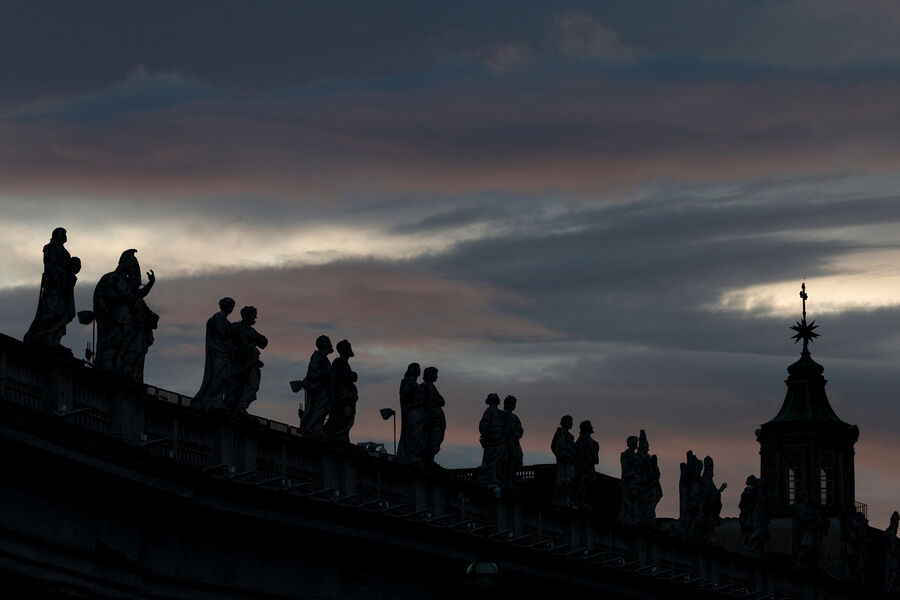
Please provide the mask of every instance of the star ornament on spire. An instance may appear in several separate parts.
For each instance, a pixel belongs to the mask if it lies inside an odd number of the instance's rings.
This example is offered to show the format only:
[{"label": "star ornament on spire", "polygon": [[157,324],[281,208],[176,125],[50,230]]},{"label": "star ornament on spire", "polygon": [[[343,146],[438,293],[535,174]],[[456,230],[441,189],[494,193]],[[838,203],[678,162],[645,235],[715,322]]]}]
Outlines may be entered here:
[{"label": "star ornament on spire", "polygon": [[809,323],[808,324],[805,319],[799,321],[790,328],[796,332],[792,338],[796,342],[803,340],[805,349],[807,347],[809,342],[815,340],[813,339],[820,336],[814,330],[819,327],[815,324],[815,320]]}]

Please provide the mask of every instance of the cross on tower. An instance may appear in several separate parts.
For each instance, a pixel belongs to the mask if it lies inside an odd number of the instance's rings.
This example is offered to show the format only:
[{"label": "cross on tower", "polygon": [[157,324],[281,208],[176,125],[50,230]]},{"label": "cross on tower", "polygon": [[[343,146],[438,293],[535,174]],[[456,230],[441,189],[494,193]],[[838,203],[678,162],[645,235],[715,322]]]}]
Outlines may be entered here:
[{"label": "cross on tower", "polygon": [[808,295],[805,290],[805,282],[802,282],[800,296],[802,300],[802,319],[790,328],[796,332],[794,336],[792,336],[795,342],[803,340],[803,346],[802,355],[809,355],[808,346],[809,342],[820,336],[814,331],[817,327],[814,320],[808,324],[806,320],[806,302]]}]

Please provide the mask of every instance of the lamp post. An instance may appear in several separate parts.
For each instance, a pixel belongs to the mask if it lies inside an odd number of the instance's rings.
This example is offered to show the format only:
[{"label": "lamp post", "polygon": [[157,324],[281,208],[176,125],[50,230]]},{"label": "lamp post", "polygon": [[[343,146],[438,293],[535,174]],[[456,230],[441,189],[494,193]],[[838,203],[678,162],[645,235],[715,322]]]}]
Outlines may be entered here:
[{"label": "lamp post", "polygon": [[379,411],[383,420],[386,420],[393,417],[393,447],[394,449],[393,454],[396,455],[397,448],[396,441],[396,412],[391,408],[384,408]]}]

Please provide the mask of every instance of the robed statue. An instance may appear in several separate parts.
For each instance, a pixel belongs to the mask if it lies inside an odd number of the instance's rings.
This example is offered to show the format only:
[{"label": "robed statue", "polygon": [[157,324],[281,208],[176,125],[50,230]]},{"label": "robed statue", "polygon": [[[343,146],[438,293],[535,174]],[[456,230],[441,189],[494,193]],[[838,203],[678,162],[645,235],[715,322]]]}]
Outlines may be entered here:
[{"label": "robed statue", "polygon": [[581,422],[579,426],[579,436],[575,442],[575,474],[572,498],[574,505],[581,507],[589,507],[586,501],[587,493],[593,486],[596,478],[595,467],[599,462],[599,443],[591,437],[594,432],[591,422],[587,420]]},{"label": "robed statue", "polygon": [[883,533],[885,572],[884,587],[884,591],[893,594],[900,593],[900,539],[898,539],[898,526],[900,526],[900,513],[894,511],[891,516],[889,526]]},{"label": "robed statue", "polygon": [[260,358],[259,349],[264,349],[268,344],[267,338],[256,331],[254,327],[258,316],[257,309],[252,306],[244,306],[240,312],[242,320],[232,326],[232,343],[233,351],[231,369],[231,386],[227,389],[225,397],[226,410],[237,416],[247,415],[247,409],[252,402],[256,400],[261,378],[261,369],[264,365]]},{"label": "robed statue", "polygon": [[421,373],[420,365],[414,362],[409,364],[399,386],[399,397],[401,412],[401,433],[397,453],[398,458],[410,464],[421,466],[424,462],[426,436],[425,431],[425,407],[424,398],[418,394],[419,385],[417,380]]},{"label": "robed statue", "polygon": [[356,414],[356,407],[359,396],[357,386],[358,374],[349,366],[349,359],[355,356],[349,340],[343,340],[337,343],[336,348],[339,356],[331,363],[334,374],[334,395],[327,421],[324,427],[324,431],[328,440],[346,443],[350,443],[349,433],[354,423]]},{"label": "robed statue", "polygon": [[574,436],[570,432],[573,426],[573,418],[569,415],[565,415],[561,418],[559,426],[554,434],[551,444],[551,450],[556,459],[556,474],[553,495],[553,502],[558,505],[569,507],[572,503],[572,490],[575,478],[576,449]]},{"label": "robed statue", "polygon": [[157,327],[159,316],[148,307],[144,300],[156,281],[153,270],[147,271],[148,283],[141,287],[141,272],[135,249],[123,251],[115,271],[105,274],[99,281],[93,294],[94,316],[97,326],[97,344],[95,365],[99,368],[117,373],[143,383],[144,362],[149,347],[154,341],[152,330]]},{"label": "robed statue", "polygon": [[641,429],[640,436],[629,436],[626,441],[626,450],[620,454],[622,497],[619,518],[622,523],[652,527],[655,525],[655,509],[662,496],[662,491],[657,456],[649,454],[649,445],[645,431]]},{"label": "robed statue", "polygon": [[301,418],[300,429],[301,435],[314,439],[325,440],[326,436],[323,429],[325,422],[330,412],[334,394],[334,370],[330,361],[327,356],[334,351],[330,338],[324,334],[316,339],[316,351],[311,355],[306,376],[302,382],[305,393],[305,405]]},{"label": "robed statue", "polygon": [[419,400],[425,407],[425,437],[424,462],[426,466],[435,466],[435,457],[438,453],[445,437],[446,427],[446,421],[443,409],[445,401],[434,384],[438,377],[438,369],[432,366],[426,368],[423,373],[423,381],[418,387]]},{"label": "robed statue", "polygon": [[232,342],[232,330],[233,324],[227,319],[235,307],[235,301],[228,296],[219,300],[220,310],[207,320],[206,327],[206,346],[204,376],[199,390],[195,395],[191,403],[192,407],[204,410],[214,409],[219,410],[224,410],[224,395],[231,382]]},{"label": "robed statue", "polygon": [[508,394],[504,399],[505,435],[507,459],[501,481],[501,485],[505,487],[512,487],[516,479],[516,473],[523,465],[523,453],[521,442],[524,432],[521,420],[514,412],[517,404],[517,397]]},{"label": "robed statue", "polygon": [[707,455],[702,462],[689,450],[686,463],[681,463],[681,478],[679,483],[680,497],[680,524],[683,531],[689,538],[704,542],[714,542],[714,532],[720,521],[720,514],[722,507],[721,494],[728,485],[724,483],[717,488],[713,481],[714,473],[714,464],[712,458]]},{"label": "robed statue", "polygon": [[489,487],[499,489],[507,461],[506,429],[505,416],[504,412],[499,409],[500,399],[496,393],[489,393],[485,401],[487,407],[479,423],[480,443],[483,449],[483,456],[479,478],[481,482]]},{"label": "robed statue", "polygon": [[746,481],[746,486],[741,495],[739,506],[740,513],[739,520],[741,535],[736,550],[738,554],[754,557],[762,556],[764,549],[769,537],[768,529],[769,523],[769,509],[762,480],[751,474]]},{"label": "robed statue", "polygon": [[60,347],[60,342],[66,331],[66,326],[75,318],[74,286],[81,267],[80,259],[71,256],[64,246],[67,239],[66,230],[60,227],[53,230],[50,242],[43,247],[43,259],[44,267],[35,317],[24,337],[24,341],[49,347]]}]

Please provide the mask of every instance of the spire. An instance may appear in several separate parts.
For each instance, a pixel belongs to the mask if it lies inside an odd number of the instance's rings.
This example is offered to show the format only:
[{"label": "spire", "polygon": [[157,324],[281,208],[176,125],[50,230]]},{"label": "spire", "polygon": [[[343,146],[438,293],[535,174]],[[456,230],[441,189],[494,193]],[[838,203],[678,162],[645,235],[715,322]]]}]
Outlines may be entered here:
[{"label": "spire", "polygon": [[842,423],[831,407],[825,391],[826,380],[823,376],[824,368],[812,359],[809,350],[809,343],[820,335],[814,331],[818,327],[814,320],[807,323],[806,304],[808,297],[804,281],[801,286],[800,297],[802,301],[802,319],[790,327],[796,334],[792,336],[795,342],[803,340],[803,349],[799,359],[788,367],[789,378],[785,382],[788,388],[785,400],[780,411],[773,421],[830,421]]},{"label": "spire", "polygon": [[820,335],[814,331],[818,326],[815,324],[815,320],[807,324],[806,315],[806,302],[808,295],[805,290],[805,280],[801,285],[800,296],[802,300],[802,319],[790,328],[796,332],[792,337],[796,342],[802,340],[803,342],[803,348],[801,356],[808,359],[810,355],[808,347],[809,342]]}]

